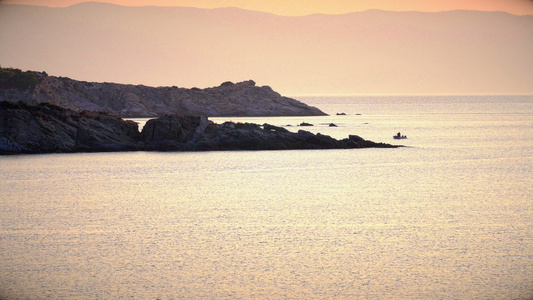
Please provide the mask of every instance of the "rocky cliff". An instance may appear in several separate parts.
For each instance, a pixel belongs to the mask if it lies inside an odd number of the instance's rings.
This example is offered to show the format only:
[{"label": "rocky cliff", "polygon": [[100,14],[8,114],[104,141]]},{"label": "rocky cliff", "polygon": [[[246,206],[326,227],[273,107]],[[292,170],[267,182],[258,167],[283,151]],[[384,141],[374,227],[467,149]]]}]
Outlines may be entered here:
[{"label": "rocky cliff", "polygon": [[267,124],[261,125],[246,123],[242,124],[229,122],[216,125],[203,116],[166,115],[156,119],[149,120],[139,133],[137,124],[106,113],[85,111],[79,112],[44,103],[33,106],[20,102],[16,103],[4,101],[0,103],[0,154],[118,151],[201,151],[224,150],[278,150],[301,149],[341,149],[375,147],[397,147],[391,145],[371,142],[354,135],[342,140],[337,140],[325,135],[312,133],[305,131],[291,132],[284,128]]},{"label": "rocky cliff", "polygon": [[16,103],[4,101],[0,103],[0,153],[6,154],[27,153],[85,152],[98,151],[123,151],[139,149],[138,141],[139,139],[138,124],[132,121],[126,121],[116,116],[101,113],[85,111],[79,112],[62,108],[58,106],[44,103],[32,107],[22,102]]},{"label": "rocky cliff", "polygon": [[171,114],[218,116],[311,116],[326,115],[322,111],[293,99],[282,96],[267,86],[258,87],[253,80],[237,83],[226,82],[217,87],[201,89],[195,88],[190,89],[174,87],[151,87],[140,85],[130,85],[110,83],[101,83],[78,81],[62,77],[49,76],[45,73],[31,72],[35,78],[35,82],[22,88],[16,88],[12,85],[0,85],[0,101],[22,101],[29,104],[50,103],[74,110],[87,110],[105,112],[123,117],[153,117]]}]

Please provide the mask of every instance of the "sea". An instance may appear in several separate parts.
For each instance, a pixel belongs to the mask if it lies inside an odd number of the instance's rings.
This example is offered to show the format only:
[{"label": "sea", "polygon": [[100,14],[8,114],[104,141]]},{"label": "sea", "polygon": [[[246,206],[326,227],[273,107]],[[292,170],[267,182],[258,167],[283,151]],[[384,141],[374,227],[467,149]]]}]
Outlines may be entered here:
[{"label": "sea", "polygon": [[[209,118],[218,124],[226,121],[276,124],[292,131],[305,130],[342,139],[354,134],[373,141],[406,146],[387,149],[189,152],[142,152],[0,156],[0,299],[487,299],[533,299],[533,95],[451,96],[397,96],[297,97],[301,101],[319,108],[330,116],[310,117],[255,117]],[[392,139],[399,132],[408,139]],[[297,126],[302,122],[311,123],[312,127]]]}]

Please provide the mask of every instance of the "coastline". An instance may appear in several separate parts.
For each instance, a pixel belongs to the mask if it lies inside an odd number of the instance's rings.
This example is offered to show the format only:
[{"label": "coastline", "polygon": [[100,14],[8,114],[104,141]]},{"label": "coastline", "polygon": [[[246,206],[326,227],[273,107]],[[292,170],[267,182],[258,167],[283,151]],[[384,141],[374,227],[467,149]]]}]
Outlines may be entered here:
[{"label": "coastline", "polygon": [[356,135],[352,135],[340,140],[319,133],[315,134],[304,130],[291,132],[285,128],[268,124],[262,124],[225,122],[217,125],[204,116],[167,115],[149,120],[140,132],[138,128],[138,124],[107,113],[69,110],[52,104],[44,103],[33,106],[21,102],[17,103],[5,101],[0,103],[0,117],[4,120],[0,129],[0,154],[25,154],[94,152],[143,151],[216,151],[239,150],[284,150],[329,149],[382,148],[396,148],[400,146],[368,141]]}]

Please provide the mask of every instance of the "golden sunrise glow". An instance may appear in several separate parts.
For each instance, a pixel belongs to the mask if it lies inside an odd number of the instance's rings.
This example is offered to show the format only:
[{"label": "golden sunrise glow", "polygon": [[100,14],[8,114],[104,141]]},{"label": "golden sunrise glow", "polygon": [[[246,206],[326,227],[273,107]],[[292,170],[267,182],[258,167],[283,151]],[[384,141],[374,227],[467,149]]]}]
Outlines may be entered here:
[{"label": "golden sunrise glow", "polygon": [[[196,0],[108,0],[91,2],[104,2],[127,6],[178,6],[204,8],[237,7],[245,9],[261,11],[288,16],[297,16],[321,13],[326,14],[340,14],[375,9],[398,11],[424,11],[428,12],[458,10],[503,11],[519,15],[533,15],[533,0],[471,0],[467,1],[459,0],[406,0],[402,1],[390,0],[377,1],[373,0],[361,0],[357,1],[347,0],[326,1],[318,0],[291,1],[279,0],[205,0],[200,1]],[[38,5],[56,7],[64,7],[88,1],[78,0],[3,0],[3,4],[17,4]]]},{"label": "golden sunrise glow", "polygon": [[[89,81],[104,81],[155,86],[212,87],[226,81],[238,82],[252,79],[260,85],[268,85],[284,95],[421,94],[444,94],[531,93],[533,34],[532,17],[520,17],[497,13],[474,13],[463,11],[439,13],[440,18],[433,18],[432,14],[417,14],[390,12],[396,10],[427,10],[476,9],[499,10],[531,4],[530,0],[495,0],[483,6],[484,1],[469,1],[469,7],[456,1],[366,1],[310,1],[178,0],[130,1],[108,0],[116,5],[81,5],[68,9],[30,8],[41,13],[31,15],[31,20],[17,14],[18,8],[0,5],[1,51],[1,65],[30,70],[45,70],[49,73]],[[153,8],[144,10],[133,5],[177,5],[209,8],[230,6],[244,8],[248,11],[232,9],[208,10]],[[370,11],[343,16],[327,15],[300,17],[282,17],[255,12],[266,11],[281,14],[340,13],[371,9],[386,9],[390,11]],[[69,6],[81,0],[5,0],[1,2]],[[76,13],[74,19],[83,21],[70,22],[68,30],[63,30],[64,23],[48,17],[50,11],[63,11],[65,15]],[[93,17],[98,10],[114,12],[102,14],[98,20]],[[469,15],[481,16],[473,19]]]}]

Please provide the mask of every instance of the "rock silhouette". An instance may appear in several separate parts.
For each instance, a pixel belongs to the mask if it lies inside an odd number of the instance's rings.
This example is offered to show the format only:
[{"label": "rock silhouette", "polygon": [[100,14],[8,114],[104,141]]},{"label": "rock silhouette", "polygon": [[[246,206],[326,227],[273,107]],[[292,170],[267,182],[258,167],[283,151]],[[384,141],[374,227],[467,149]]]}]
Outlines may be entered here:
[{"label": "rock silhouette", "polygon": [[141,132],[138,131],[138,124],[132,121],[126,121],[117,116],[99,112],[84,111],[80,112],[67,109],[51,104],[43,103],[33,106],[20,102],[16,103],[4,101],[0,103],[0,154],[44,153],[98,152],[121,151],[204,151],[227,150],[280,150],[303,149],[342,149],[376,147],[389,148],[398,146],[368,141],[354,134],[345,139],[338,140],[326,135],[312,133],[302,130],[291,132],[284,128],[266,124],[238,123],[228,122],[217,124],[211,122],[204,116],[167,115],[148,121]]}]

